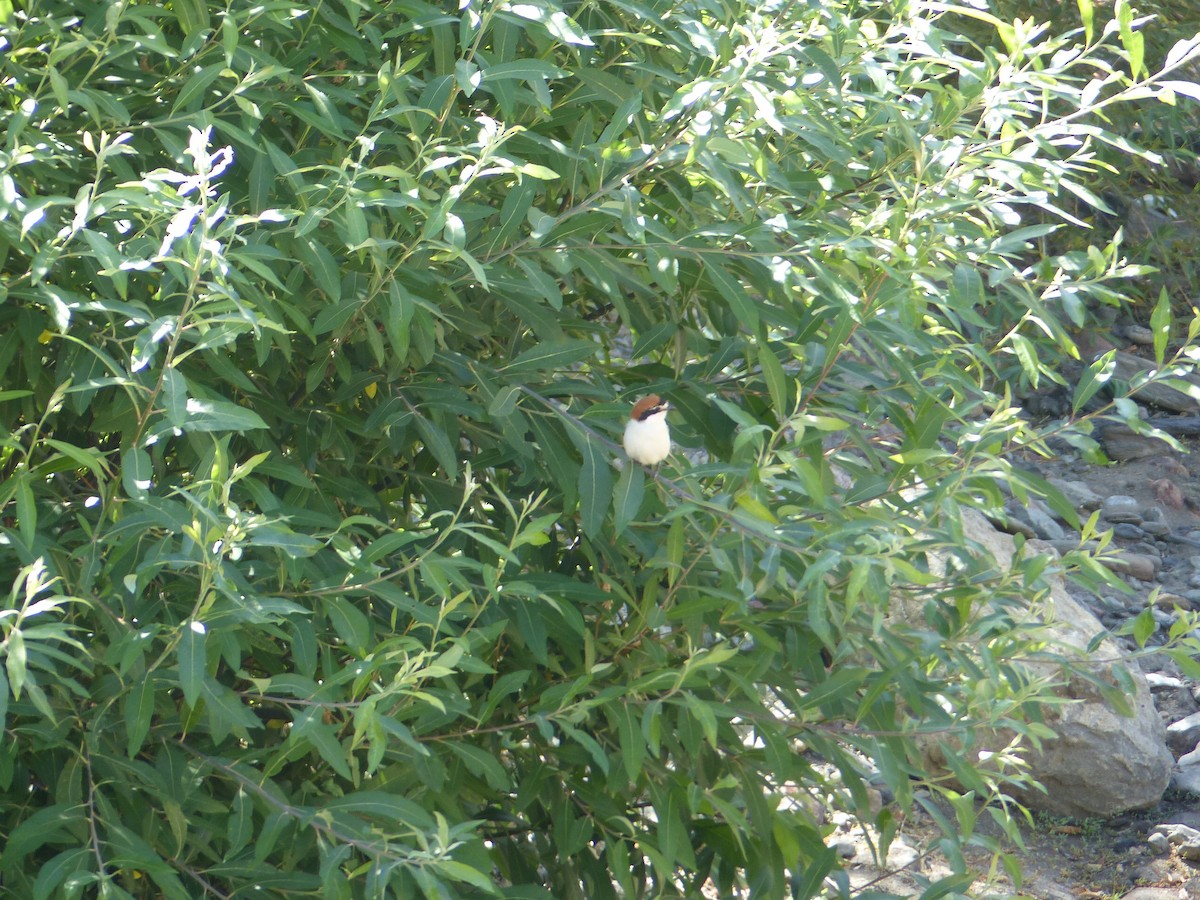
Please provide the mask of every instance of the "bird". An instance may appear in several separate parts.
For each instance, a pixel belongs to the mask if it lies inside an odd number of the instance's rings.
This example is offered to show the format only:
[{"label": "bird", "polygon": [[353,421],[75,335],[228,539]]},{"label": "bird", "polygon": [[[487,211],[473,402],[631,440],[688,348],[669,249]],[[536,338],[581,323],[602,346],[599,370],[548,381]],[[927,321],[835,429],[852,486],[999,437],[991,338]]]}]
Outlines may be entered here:
[{"label": "bird", "polygon": [[670,405],[655,394],[651,394],[638,401],[634,406],[624,432],[624,448],[630,459],[644,465],[656,465],[669,455],[671,447],[670,433],[666,418]]}]

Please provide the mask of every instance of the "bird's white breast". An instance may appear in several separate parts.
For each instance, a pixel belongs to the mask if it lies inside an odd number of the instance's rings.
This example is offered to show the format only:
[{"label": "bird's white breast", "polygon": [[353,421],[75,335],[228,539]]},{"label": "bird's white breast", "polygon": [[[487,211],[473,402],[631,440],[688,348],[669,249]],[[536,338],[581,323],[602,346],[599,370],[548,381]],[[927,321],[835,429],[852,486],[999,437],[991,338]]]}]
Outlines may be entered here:
[{"label": "bird's white breast", "polygon": [[665,410],[644,420],[631,419],[626,426],[624,437],[624,447],[629,457],[636,462],[646,465],[654,465],[666,458],[670,451],[670,436]]}]

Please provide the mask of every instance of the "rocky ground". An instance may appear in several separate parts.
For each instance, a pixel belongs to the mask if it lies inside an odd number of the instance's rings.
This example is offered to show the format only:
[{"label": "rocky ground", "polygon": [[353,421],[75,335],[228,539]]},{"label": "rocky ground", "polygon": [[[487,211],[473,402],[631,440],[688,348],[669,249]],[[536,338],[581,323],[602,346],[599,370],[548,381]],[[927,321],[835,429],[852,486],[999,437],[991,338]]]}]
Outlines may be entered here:
[{"label": "rocky ground", "polygon": [[[1113,546],[1119,551],[1108,564],[1131,590],[1086,591],[1069,586],[1070,593],[1110,629],[1116,630],[1149,606],[1158,628],[1148,645],[1159,643],[1183,610],[1200,609],[1200,404],[1179,391],[1156,389],[1150,398],[1139,397],[1143,417],[1178,437],[1184,451],[1116,426],[1100,436],[1111,465],[1090,465],[1065,446],[1059,459],[1017,461],[1034,467],[1066,495],[1083,520],[1099,509],[1101,529],[1113,528]],[[1036,813],[1032,825],[1023,828],[1024,848],[1013,848],[1025,871],[1019,887],[1000,871],[975,883],[970,891],[976,897],[1045,900],[1189,900],[1200,897],[1200,684],[1188,678],[1162,653],[1139,658],[1166,733],[1166,742],[1176,763],[1167,791],[1157,806],[1114,816],[1074,818]],[[923,880],[950,871],[936,855],[921,856],[917,850],[937,834],[931,819],[914,812],[884,864],[872,859],[869,843],[849,825],[831,840],[851,862],[852,882],[860,891],[883,890],[906,896],[920,896]],[[1002,529],[1046,541],[1065,551],[1079,546],[1079,535],[1038,501],[1026,507],[1013,500]],[[1148,331],[1132,326],[1114,329],[1119,378],[1148,367]],[[986,869],[990,857],[982,853],[972,862]],[[1043,398],[1052,414],[1055,397]],[[1097,354],[1113,345],[1095,347]]]}]

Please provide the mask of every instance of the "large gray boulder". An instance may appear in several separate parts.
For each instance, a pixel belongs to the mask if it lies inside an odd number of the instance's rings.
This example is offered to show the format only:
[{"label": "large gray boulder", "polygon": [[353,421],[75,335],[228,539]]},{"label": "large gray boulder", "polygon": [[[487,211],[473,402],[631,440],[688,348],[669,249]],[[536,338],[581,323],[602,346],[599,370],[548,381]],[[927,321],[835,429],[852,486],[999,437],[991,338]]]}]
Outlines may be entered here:
[{"label": "large gray boulder", "polygon": [[[1154,707],[1149,687],[1139,668],[1116,643],[1107,638],[1089,655],[1087,645],[1105,629],[1092,613],[1070,595],[1061,579],[1055,578],[1049,602],[1041,601],[1035,615],[1051,627],[1052,639],[1062,654],[1076,654],[1095,672],[1114,684],[1113,666],[1122,666],[1130,676],[1135,690],[1128,699],[1133,715],[1121,715],[1092,683],[1074,676],[1058,693],[1072,702],[1046,708],[1045,721],[1057,736],[1042,742],[1040,752],[1030,748],[1024,755],[1033,776],[1046,790],[1015,792],[1018,799],[1032,809],[1071,817],[1108,816],[1157,804],[1168,785],[1174,761],[1166,743],[1166,731]],[[968,510],[964,515],[965,534],[992,554],[1003,568],[1010,566],[1016,549],[1012,537],[993,528],[984,517]],[[985,749],[1003,751],[1012,735],[997,733]],[[1056,553],[1052,547],[1030,540],[1025,552]],[[937,764],[938,751],[930,746],[930,762]]]}]

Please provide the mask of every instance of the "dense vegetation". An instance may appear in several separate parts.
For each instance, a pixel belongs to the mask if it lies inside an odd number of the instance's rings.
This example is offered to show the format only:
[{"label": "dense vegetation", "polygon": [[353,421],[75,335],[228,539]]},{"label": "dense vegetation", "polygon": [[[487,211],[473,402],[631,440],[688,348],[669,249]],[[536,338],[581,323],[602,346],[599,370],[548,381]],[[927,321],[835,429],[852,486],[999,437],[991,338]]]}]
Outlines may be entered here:
[{"label": "dense vegetation", "polygon": [[[1046,244],[1059,227],[1089,215],[1107,159],[1154,160],[1106,125],[1126,101],[1191,103],[1194,39],[1146,54],[1142,20],[1120,0],[1109,23],[1085,0],[1050,27],[953,3],[828,1],[424,3],[420,0],[0,2],[0,566],[11,586],[0,647],[0,879],[12,896],[331,896],[574,898],[697,896],[707,880],[719,896],[804,897],[848,890],[817,810],[831,803],[874,825],[885,851],[903,810],[932,791],[958,811],[939,846],[962,872],[930,890],[942,897],[970,883],[959,845],[998,846],[973,830],[975,806],[1024,778],[1017,749],[979,764],[953,751],[960,795],[919,761],[917,735],[970,749],[982,726],[1007,726],[1029,746],[1051,687],[1018,665],[1043,649],[1017,602],[1045,590],[1046,558],[1023,558],[1008,572],[962,540],[959,511],[1046,488],[1003,456],[1070,423],[1033,428],[1012,397],[1060,376],[1055,363],[1138,269],[1101,230]],[[622,463],[617,440],[631,400],[653,391],[670,400],[678,451],[657,471]],[[1187,359],[1170,339],[1170,295],[1153,316],[1166,376]],[[1077,414],[1106,384],[1103,357],[1071,389]],[[890,597],[918,598],[919,621],[889,618]],[[898,801],[878,811],[866,784],[870,772]],[[1094,414],[1132,416],[1119,401]]]}]

